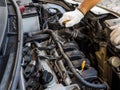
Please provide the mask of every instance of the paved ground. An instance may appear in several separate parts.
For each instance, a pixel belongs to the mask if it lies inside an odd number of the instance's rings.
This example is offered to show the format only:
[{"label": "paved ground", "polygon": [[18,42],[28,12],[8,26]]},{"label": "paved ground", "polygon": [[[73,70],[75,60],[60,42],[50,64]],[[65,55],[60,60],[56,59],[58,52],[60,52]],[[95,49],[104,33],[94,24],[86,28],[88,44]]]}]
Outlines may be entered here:
[{"label": "paved ground", "polygon": [[108,7],[107,8],[116,12],[120,13],[120,0],[101,0],[103,1],[98,4],[104,7]]},{"label": "paved ground", "polygon": [[[101,0],[101,1],[98,5],[105,7],[116,12],[120,13],[120,0]],[[82,0],[75,0],[78,1],[84,1]]]},{"label": "paved ground", "polygon": [[[109,9],[114,11],[120,13],[120,0],[101,0],[101,1],[98,5],[102,6]],[[28,2],[32,0],[22,0],[20,1],[24,2],[28,1]],[[80,2],[84,0],[74,0],[76,1],[80,1]]]}]

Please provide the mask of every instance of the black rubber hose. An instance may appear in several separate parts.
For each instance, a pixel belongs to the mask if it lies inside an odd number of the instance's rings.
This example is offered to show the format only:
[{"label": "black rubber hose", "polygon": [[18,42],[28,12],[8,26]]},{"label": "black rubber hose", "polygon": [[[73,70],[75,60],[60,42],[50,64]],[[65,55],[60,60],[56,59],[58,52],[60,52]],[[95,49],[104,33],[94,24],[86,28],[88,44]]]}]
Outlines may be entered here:
[{"label": "black rubber hose", "polygon": [[69,67],[73,73],[76,77],[77,78],[78,78],[80,82],[88,87],[96,89],[104,89],[104,90],[108,87],[104,84],[95,84],[88,82],[81,77],[77,72],[75,68],[70,60],[66,54],[65,54],[63,49],[60,43],[59,44],[59,39],[57,38],[55,33],[51,30],[44,30],[43,32],[41,31],[37,32],[40,34],[45,33],[52,35],[53,40],[55,41],[59,48],[61,53],[66,60],[67,62]]},{"label": "black rubber hose", "polygon": [[106,89],[106,85],[104,84],[96,84],[90,83],[84,80],[77,72],[75,68],[68,57],[64,52],[62,47],[61,47],[60,43],[57,42],[59,48],[62,54],[67,61],[68,63],[69,68],[70,68],[73,73],[80,81],[82,83],[87,86],[91,88],[100,89]]},{"label": "black rubber hose", "polygon": [[51,31],[45,31],[48,32],[51,34],[52,34],[52,36],[54,40],[57,44],[59,48],[61,53],[66,60],[68,64],[69,67],[73,73],[76,77],[77,78],[78,78],[81,83],[91,88],[98,89],[106,89],[107,88],[105,84],[96,84],[90,83],[83,79],[77,72],[75,68],[70,60],[66,54],[65,54],[63,49],[60,43],[59,42],[58,38],[57,38],[55,33]]},{"label": "black rubber hose", "polygon": [[18,41],[17,46],[18,44],[17,50],[16,59],[15,60],[15,64],[12,77],[10,78],[12,78],[10,88],[10,90],[16,90],[19,80],[20,76],[20,72],[22,57],[22,52],[23,46],[22,48],[23,42],[23,37],[22,24],[22,17],[18,6],[15,0],[10,0],[12,3],[15,9],[16,15],[17,13],[17,17],[18,23],[17,22],[18,26]]}]

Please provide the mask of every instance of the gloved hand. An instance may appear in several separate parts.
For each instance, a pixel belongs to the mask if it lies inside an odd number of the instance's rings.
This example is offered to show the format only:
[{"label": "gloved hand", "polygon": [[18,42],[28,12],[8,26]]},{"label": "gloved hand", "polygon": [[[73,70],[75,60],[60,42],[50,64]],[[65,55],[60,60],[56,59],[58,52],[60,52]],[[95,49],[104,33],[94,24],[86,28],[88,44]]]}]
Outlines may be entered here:
[{"label": "gloved hand", "polygon": [[110,39],[112,44],[116,46],[120,45],[120,24],[116,24],[118,25],[112,26],[109,28],[113,30],[110,35]]},{"label": "gloved hand", "polygon": [[78,4],[80,3],[73,0],[64,0],[65,2],[73,4]]},{"label": "gloved hand", "polygon": [[[66,23],[65,22],[65,27],[71,27],[76,24],[79,23],[84,16],[82,12],[79,12],[81,11],[76,8],[74,11],[67,12],[63,14],[62,19],[61,17],[59,21],[62,26],[65,21]],[[66,22],[67,20],[69,22]]]}]

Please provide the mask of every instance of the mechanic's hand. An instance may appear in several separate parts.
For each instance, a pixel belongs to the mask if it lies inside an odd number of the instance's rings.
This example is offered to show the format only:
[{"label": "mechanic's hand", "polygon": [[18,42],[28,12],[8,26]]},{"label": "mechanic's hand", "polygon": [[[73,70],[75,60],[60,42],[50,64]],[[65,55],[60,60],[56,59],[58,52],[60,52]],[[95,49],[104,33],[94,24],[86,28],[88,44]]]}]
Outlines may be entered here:
[{"label": "mechanic's hand", "polygon": [[[71,27],[76,24],[79,23],[84,16],[82,12],[79,12],[81,11],[76,8],[74,11],[67,12],[63,14],[62,19],[61,17],[59,21],[62,26],[64,22],[65,23],[65,27]],[[69,22],[66,22],[67,21]]]},{"label": "mechanic's hand", "polygon": [[120,24],[116,24],[118,25],[112,26],[109,28],[113,30],[110,35],[110,39],[112,44],[116,46],[120,45]]},{"label": "mechanic's hand", "polygon": [[78,4],[80,3],[73,0],[63,0],[66,2],[72,4]]}]

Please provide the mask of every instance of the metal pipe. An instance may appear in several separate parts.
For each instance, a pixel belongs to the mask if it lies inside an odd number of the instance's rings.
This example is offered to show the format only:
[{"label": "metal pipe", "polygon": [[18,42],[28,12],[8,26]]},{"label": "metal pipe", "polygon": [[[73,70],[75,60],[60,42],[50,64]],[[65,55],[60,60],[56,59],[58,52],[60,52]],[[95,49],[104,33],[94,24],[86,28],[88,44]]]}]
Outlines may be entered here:
[{"label": "metal pipe", "polygon": [[15,64],[12,77],[11,84],[9,88],[12,90],[16,90],[18,84],[20,73],[21,64],[22,56],[22,52],[23,38],[22,24],[22,17],[18,6],[15,0],[11,0],[15,8],[16,14],[17,14],[18,26],[18,44],[16,57],[15,62]]},{"label": "metal pipe", "polygon": [[62,73],[63,79],[66,85],[70,85],[72,82],[67,72],[66,68],[65,68],[62,60],[59,60],[58,63],[58,65]]},{"label": "metal pipe", "polygon": [[23,73],[23,68],[21,66],[20,75],[19,82],[19,86],[20,90],[26,90],[25,85]]}]

